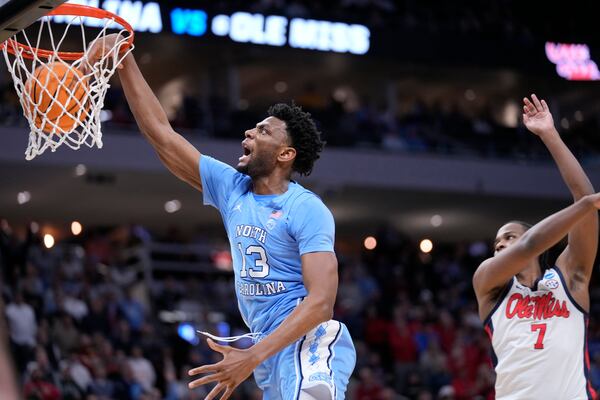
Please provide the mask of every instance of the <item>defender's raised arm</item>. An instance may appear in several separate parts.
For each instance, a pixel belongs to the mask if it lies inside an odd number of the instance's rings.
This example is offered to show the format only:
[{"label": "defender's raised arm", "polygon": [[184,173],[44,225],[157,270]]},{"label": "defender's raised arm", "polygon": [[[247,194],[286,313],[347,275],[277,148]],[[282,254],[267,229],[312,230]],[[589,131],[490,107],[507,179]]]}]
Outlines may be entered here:
[{"label": "defender's raised arm", "polygon": [[[555,127],[553,119],[546,103],[542,98],[541,102],[534,93],[530,99],[524,98],[523,118],[525,126],[542,140],[552,156],[559,170],[564,181],[573,197],[575,202],[584,196],[594,193],[594,188],[578,161],[563,141]],[[591,276],[598,244],[598,216],[596,212],[590,212],[588,217],[582,219],[568,232],[568,245],[556,262],[557,266],[565,271],[570,276],[583,282],[587,285]],[[587,298],[587,286],[585,292]]]}]

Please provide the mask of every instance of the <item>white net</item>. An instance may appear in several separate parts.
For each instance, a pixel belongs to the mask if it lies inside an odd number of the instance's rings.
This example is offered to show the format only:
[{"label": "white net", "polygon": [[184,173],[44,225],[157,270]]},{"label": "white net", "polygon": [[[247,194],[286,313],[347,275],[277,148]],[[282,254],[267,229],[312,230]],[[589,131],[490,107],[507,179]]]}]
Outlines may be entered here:
[{"label": "white net", "polygon": [[[112,48],[102,52],[97,61],[91,62],[88,58],[93,43],[101,44],[106,50],[106,37],[110,29],[112,33],[117,25],[113,20],[107,18],[98,20],[94,29],[87,29],[96,33],[88,39],[83,22],[91,17],[71,16],[61,16],[67,25],[62,25],[60,33],[52,32],[58,25],[49,17],[44,17],[31,27],[26,29],[7,41],[3,47],[4,58],[6,62],[30,128],[29,140],[25,155],[28,161],[49,149],[54,152],[58,147],[64,144],[75,150],[84,146],[102,148],[101,113],[109,84],[109,80],[122,60],[133,49],[133,45],[125,51],[118,52],[131,34],[123,28],[116,42]],[[61,46],[71,43],[73,34],[79,35],[79,29],[83,40],[83,49],[77,49],[85,55],[74,60],[61,59]],[[45,47],[49,50],[47,56],[37,49]],[[23,45],[17,47],[17,41]]]}]

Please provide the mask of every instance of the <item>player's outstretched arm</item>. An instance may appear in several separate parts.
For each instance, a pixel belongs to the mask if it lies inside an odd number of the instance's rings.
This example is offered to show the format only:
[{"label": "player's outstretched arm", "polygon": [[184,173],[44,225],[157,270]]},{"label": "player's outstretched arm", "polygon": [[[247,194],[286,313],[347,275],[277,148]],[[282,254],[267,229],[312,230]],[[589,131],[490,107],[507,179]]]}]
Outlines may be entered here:
[{"label": "player's outstretched arm", "polygon": [[336,255],[331,252],[316,252],[304,254],[301,258],[303,279],[308,294],[293,312],[283,321],[279,327],[263,340],[256,345],[252,349],[263,361],[303,336],[319,324],[332,318],[338,286],[338,265]]},{"label": "player's outstretched arm", "polygon": [[[552,116],[546,103],[542,98],[541,102],[534,93],[530,100],[524,97],[523,119],[526,127],[540,138],[548,149],[557,165],[563,179],[570,191],[575,201],[586,195],[594,193],[594,189],[583,169],[575,157],[562,140],[554,124]],[[569,232],[568,245],[557,261],[557,265],[569,272],[570,276],[586,283],[586,287],[590,279],[598,245],[598,218],[597,213],[593,212],[574,226]]]},{"label": "player's outstretched arm", "polygon": [[219,345],[208,339],[209,346],[214,350],[223,354],[223,360],[215,364],[195,368],[189,371],[189,375],[209,374],[191,382],[188,387],[193,388],[213,382],[218,383],[205,399],[214,399],[219,393],[224,392],[222,400],[227,399],[236,387],[247,378],[258,365],[287,346],[299,339],[320,323],[332,318],[338,283],[337,260],[334,252],[315,252],[302,255],[302,267],[304,283],[308,294],[290,315],[273,332],[251,348],[243,350]]},{"label": "player's outstretched arm", "polygon": [[[118,70],[119,75],[129,106],[142,133],[154,148],[163,164],[175,175],[198,190],[202,190],[202,186],[199,171],[200,152],[183,137],[172,129],[165,112],[144,78],[131,52],[123,61]],[[92,63],[115,46],[119,34],[113,34],[91,45],[88,57]]]},{"label": "player's outstretched arm", "polygon": [[504,285],[515,275],[527,267],[528,263],[558,242],[579,222],[584,218],[590,218],[592,213],[597,213],[597,209],[600,208],[600,194],[586,195],[570,206],[546,218],[525,232],[516,242],[493,257],[486,260],[478,267],[473,278],[473,284],[475,292],[480,304],[485,300],[496,290]]}]

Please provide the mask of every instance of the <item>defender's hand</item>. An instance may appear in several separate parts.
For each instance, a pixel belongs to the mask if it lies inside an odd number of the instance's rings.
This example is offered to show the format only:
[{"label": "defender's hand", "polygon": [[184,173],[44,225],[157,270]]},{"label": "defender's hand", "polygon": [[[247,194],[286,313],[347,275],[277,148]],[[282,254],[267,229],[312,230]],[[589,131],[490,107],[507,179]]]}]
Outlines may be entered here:
[{"label": "defender's hand", "polygon": [[540,101],[535,94],[532,94],[531,101],[527,98],[523,99],[524,103],[523,110],[523,121],[528,130],[541,137],[557,133],[554,124],[553,118],[545,101],[543,100]]},{"label": "defender's hand", "polygon": [[224,391],[224,394],[219,398],[222,400],[228,399],[236,387],[248,377],[261,362],[253,353],[250,349],[243,350],[220,345],[209,339],[206,340],[211,349],[224,355],[224,358],[220,362],[191,369],[188,373],[191,376],[207,373],[204,377],[195,380],[189,383],[189,388],[192,389],[213,382],[217,382],[217,384],[206,397],[205,400],[212,400],[220,393]]}]

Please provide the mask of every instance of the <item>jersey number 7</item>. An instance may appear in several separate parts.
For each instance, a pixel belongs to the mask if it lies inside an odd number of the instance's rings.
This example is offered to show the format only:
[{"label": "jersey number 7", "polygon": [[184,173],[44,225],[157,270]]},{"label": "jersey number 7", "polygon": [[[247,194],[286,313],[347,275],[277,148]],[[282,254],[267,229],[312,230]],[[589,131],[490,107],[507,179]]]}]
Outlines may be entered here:
[{"label": "jersey number 7", "polygon": [[534,349],[544,349],[544,345],[543,343],[546,331],[547,325],[546,323],[542,323],[538,324],[532,324],[531,326],[531,330],[532,332],[539,331],[537,340],[535,344],[534,345]]},{"label": "jersey number 7", "polygon": [[[253,245],[248,247],[244,253],[241,243],[238,243],[238,249],[240,252],[242,260],[242,267],[240,273],[240,277],[244,278],[248,276],[248,275],[253,278],[263,278],[269,275],[269,266],[267,260],[265,249],[262,247],[257,245]],[[256,253],[259,257],[255,259],[253,266],[246,267],[246,255],[252,255]]]}]

